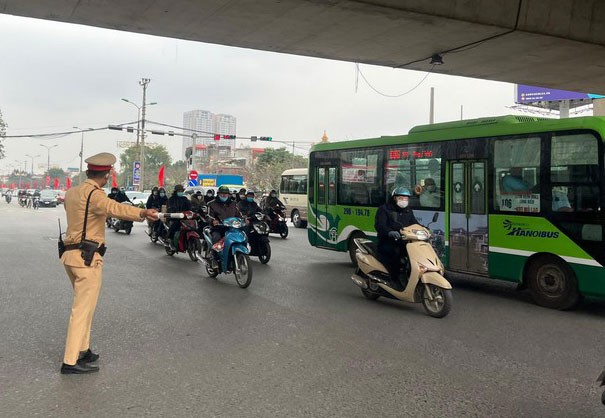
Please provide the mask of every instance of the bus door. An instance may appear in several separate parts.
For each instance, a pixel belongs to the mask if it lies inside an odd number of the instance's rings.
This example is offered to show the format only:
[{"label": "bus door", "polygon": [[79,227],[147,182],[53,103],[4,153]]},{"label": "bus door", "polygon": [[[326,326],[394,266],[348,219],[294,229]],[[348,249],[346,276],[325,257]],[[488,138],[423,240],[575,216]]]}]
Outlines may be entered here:
[{"label": "bus door", "polygon": [[488,234],[487,193],[486,189],[487,179],[487,161],[470,160],[468,161],[455,161],[450,164],[449,189],[450,200],[449,223],[449,269],[459,271],[486,275],[488,271]]},{"label": "bus door", "polygon": [[315,215],[314,219],[317,236],[316,244],[318,247],[331,248],[335,248],[338,232],[334,223],[332,213],[334,211],[336,203],[336,178],[337,168],[334,166],[316,167],[316,194],[314,202],[314,209]]}]

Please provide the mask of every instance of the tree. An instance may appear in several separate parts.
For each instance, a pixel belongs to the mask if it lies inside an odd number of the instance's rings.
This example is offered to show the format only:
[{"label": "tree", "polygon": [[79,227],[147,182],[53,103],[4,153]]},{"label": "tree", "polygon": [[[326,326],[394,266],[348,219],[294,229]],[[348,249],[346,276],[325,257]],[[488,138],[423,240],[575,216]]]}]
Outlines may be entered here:
[{"label": "tree", "polygon": [[256,160],[255,165],[247,172],[248,186],[250,187],[254,186],[266,191],[278,188],[281,174],[284,170],[292,168],[308,167],[308,159],[299,155],[295,155],[283,148],[277,149],[267,148]]},{"label": "tree", "polygon": [[185,161],[180,160],[169,166],[166,166],[165,171],[165,188],[171,191],[176,184],[180,184],[187,179],[187,166]]},{"label": "tree", "polygon": [[0,159],[4,158],[5,157],[4,146],[2,142],[6,134],[6,129],[8,125],[3,121],[1,109],[0,111]]},{"label": "tree", "polygon": [[[162,145],[151,147],[145,146],[144,186],[156,185],[158,181],[158,173],[159,169],[163,164],[167,167],[171,165],[171,158],[166,148]],[[119,184],[124,185],[128,185],[132,184],[132,174],[134,161],[139,161],[139,147],[135,145],[128,148],[120,155],[120,163],[122,171],[119,175],[118,180]]]}]

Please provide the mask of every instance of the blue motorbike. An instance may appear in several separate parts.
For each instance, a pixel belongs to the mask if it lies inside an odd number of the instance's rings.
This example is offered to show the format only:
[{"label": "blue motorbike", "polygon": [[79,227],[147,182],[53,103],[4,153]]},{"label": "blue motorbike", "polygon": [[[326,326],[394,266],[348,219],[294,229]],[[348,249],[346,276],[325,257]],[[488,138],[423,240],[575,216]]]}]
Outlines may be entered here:
[{"label": "blue motorbike", "polygon": [[239,218],[232,217],[226,219],[222,222],[222,226],[225,230],[224,237],[217,242],[213,244],[211,233],[211,228],[207,227],[203,229],[202,259],[205,264],[207,274],[212,278],[216,278],[220,273],[227,274],[234,273],[238,286],[242,288],[246,288],[250,285],[252,278],[252,268],[249,256],[250,250],[246,235],[243,229],[244,225],[244,221]]}]

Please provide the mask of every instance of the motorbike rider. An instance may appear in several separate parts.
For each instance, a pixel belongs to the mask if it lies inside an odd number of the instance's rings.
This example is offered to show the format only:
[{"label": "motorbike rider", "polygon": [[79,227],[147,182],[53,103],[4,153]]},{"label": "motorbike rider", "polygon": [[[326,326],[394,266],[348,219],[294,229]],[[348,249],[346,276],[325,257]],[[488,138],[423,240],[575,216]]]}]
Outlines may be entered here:
[{"label": "motorbike rider", "polygon": [[244,199],[237,203],[237,207],[243,217],[248,218],[252,216],[256,213],[261,211],[259,206],[255,200],[255,194],[253,190],[248,190],[246,194]]},{"label": "motorbike rider", "polygon": [[278,199],[276,190],[274,189],[270,191],[269,196],[266,197],[264,207],[265,213],[270,217],[272,224],[277,216],[276,211],[279,210],[285,210],[285,205]]},{"label": "motorbike rider", "polygon": [[[184,188],[181,184],[177,184],[174,189],[173,193],[167,202],[167,211],[170,213],[178,213],[191,210],[191,204],[185,195]],[[169,232],[168,235],[170,246],[173,247],[172,240],[177,231],[179,231],[181,225],[179,219],[171,219],[170,222]]]},{"label": "motorbike rider", "polygon": [[[156,185],[152,188],[152,192],[148,199],[146,203],[146,209],[155,209],[159,212],[161,211],[162,205],[166,205],[167,199],[164,192],[162,197],[160,194],[159,189]],[[161,221],[158,220],[153,222],[149,221],[148,220],[148,224],[152,227],[154,232],[157,234]]]},{"label": "motorbike rider", "polygon": [[115,200],[116,195],[118,194],[119,190],[117,187],[113,187],[112,186],[111,191],[107,196],[109,198]]},{"label": "motorbike rider", "polygon": [[116,195],[114,199],[115,200],[119,203],[125,202],[129,202],[132,203],[126,194],[124,188],[122,188],[124,187],[120,188]]},{"label": "motorbike rider", "polygon": [[199,213],[201,207],[206,205],[204,198],[201,191],[197,190],[191,197],[191,202],[192,210]]},{"label": "motorbike rider", "polygon": [[242,201],[246,200],[246,190],[245,188],[241,188],[236,196],[236,204],[238,204]]},{"label": "motorbike rider", "polygon": [[396,187],[393,191],[389,202],[379,207],[375,219],[375,227],[378,237],[378,259],[385,266],[389,273],[391,278],[391,285],[398,290],[403,290],[407,282],[407,276],[400,280],[400,260],[406,248],[396,241],[401,238],[400,230],[405,227],[418,223],[412,210],[408,207],[410,199],[412,195],[409,189],[405,187]]},{"label": "motorbike rider", "polygon": [[204,197],[204,201],[207,206],[211,201],[215,199],[214,192],[214,190],[212,189],[208,189],[205,196]]},{"label": "motorbike rider", "polygon": [[230,194],[229,188],[226,186],[222,186],[218,188],[217,198],[210,202],[208,206],[209,211],[209,215],[212,219],[212,227],[211,234],[213,243],[218,242],[224,235],[226,228],[220,223],[228,218],[233,217],[241,218],[242,216]]}]

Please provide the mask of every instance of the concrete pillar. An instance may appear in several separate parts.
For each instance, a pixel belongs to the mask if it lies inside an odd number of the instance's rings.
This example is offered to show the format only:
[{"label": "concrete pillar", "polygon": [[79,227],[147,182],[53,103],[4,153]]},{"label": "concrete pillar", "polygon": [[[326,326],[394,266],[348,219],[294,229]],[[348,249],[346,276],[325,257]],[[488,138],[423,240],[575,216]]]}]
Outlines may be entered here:
[{"label": "concrete pillar", "polygon": [[593,99],[593,116],[605,116],[605,99]]},{"label": "concrete pillar", "polygon": [[562,100],[559,105],[560,117],[560,119],[567,118],[569,118],[569,107],[570,103],[569,100]]}]

